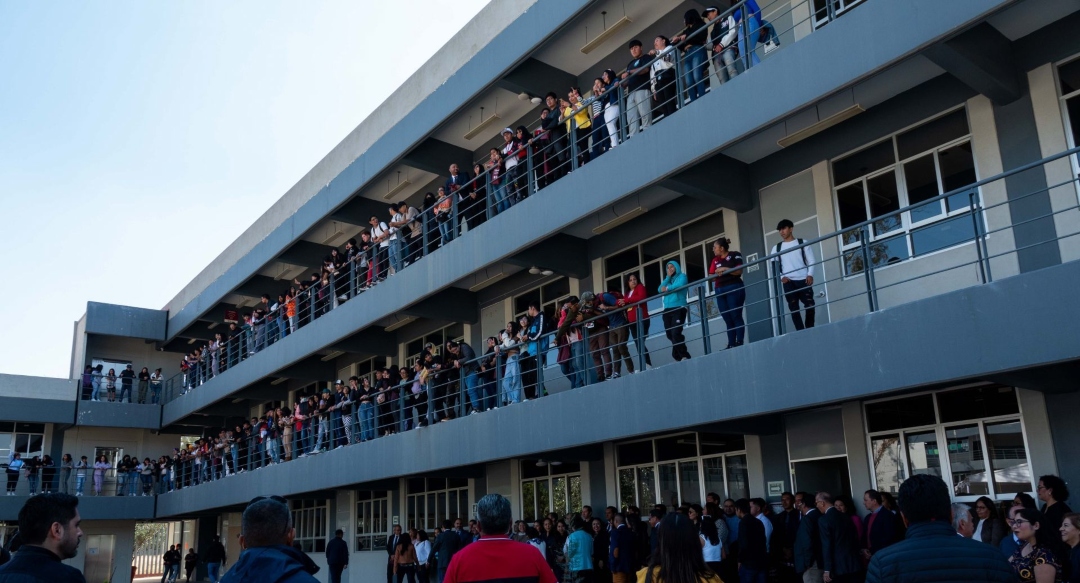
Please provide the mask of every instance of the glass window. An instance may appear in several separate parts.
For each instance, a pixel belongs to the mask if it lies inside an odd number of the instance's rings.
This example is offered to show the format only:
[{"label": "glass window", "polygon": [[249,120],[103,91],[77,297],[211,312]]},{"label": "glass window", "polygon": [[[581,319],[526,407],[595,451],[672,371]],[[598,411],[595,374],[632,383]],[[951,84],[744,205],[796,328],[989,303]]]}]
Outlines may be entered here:
[{"label": "glass window", "polygon": [[634,468],[626,468],[618,470],[618,478],[620,497],[620,507],[624,508],[628,506],[638,505],[636,493],[636,477]]},{"label": "glass window", "polygon": [[[943,193],[956,190],[977,182],[977,175],[975,169],[971,142],[965,142],[942,150],[938,153],[943,187]],[[949,212],[968,209],[971,205],[970,195],[966,192],[950,196],[946,200]]]},{"label": "glass window", "polygon": [[697,461],[685,461],[679,463],[679,484],[681,499],[682,503],[695,503],[700,504],[703,502],[701,488],[701,479],[698,470],[698,465]]},{"label": "glass window", "polygon": [[[937,170],[933,154],[928,154],[905,163],[903,169],[905,178],[909,204],[913,205],[938,196],[940,192],[937,178]],[[927,204],[911,210],[909,214],[913,223],[918,223],[942,214],[941,204]]]},{"label": "glass window", "polygon": [[617,457],[619,465],[635,465],[645,463],[651,463],[653,460],[653,444],[651,440],[647,440],[621,444],[617,446]]},{"label": "glass window", "polygon": [[714,213],[686,225],[681,228],[681,244],[683,247],[704,241],[711,247],[712,239],[716,237],[718,233],[722,233],[725,231],[723,217],[723,213]]},{"label": "glass window", "polygon": [[522,512],[523,520],[532,523],[538,515],[536,510],[535,501],[535,484],[531,481],[526,481],[522,483]]},{"label": "glass window", "polygon": [[[649,444],[655,443],[659,459],[668,462],[618,468],[619,498],[623,507],[631,503],[645,509],[658,502],[671,506],[677,506],[683,503],[701,503],[706,493],[711,492],[731,496],[738,494],[742,497],[748,495],[746,457],[741,451],[730,455],[702,457],[698,454],[698,442],[703,449],[707,446],[714,452],[730,452],[745,448],[743,437],[708,433],[686,433],[658,438],[656,440],[616,445],[617,451],[626,445]],[[627,465],[621,454],[618,459],[619,465]]]},{"label": "glass window", "polygon": [[906,159],[931,149],[941,144],[955,140],[967,135],[969,131],[965,109],[962,108],[932,120],[897,135],[896,139],[898,152],[900,159]]},{"label": "glass window", "polygon": [[975,495],[981,496],[990,494],[985,458],[978,424],[956,427],[946,428],[945,432],[954,494],[958,496]]},{"label": "glass window", "polygon": [[871,217],[878,220],[873,223],[874,234],[878,236],[902,228],[902,217],[898,215],[892,215],[879,219],[883,215],[900,209],[899,191],[897,186],[895,173],[891,170],[883,174],[867,179],[867,197],[869,202]]},{"label": "glass window", "polygon": [[940,393],[936,396],[942,422],[949,422],[1017,414],[1019,413],[1019,406],[1015,391],[1012,387],[994,385],[962,389]]},{"label": "glass window", "polygon": [[868,431],[873,433],[904,428],[931,425],[936,424],[933,395],[926,394],[871,403],[866,405],[866,415]]},{"label": "glass window", "polygon": [[705,490],[706,494],[711,492],[719,494],[722,498],[727,497],[725,484],[723,462],[723,457],[715,457],[702,460],[702,464]]},{"label": "glass window", "polygon": [[294,542],[299,544],[303,552],[325,552],[327,537],[328,512],[329,508],[328,501],[324,500],[293,500],[291,504],[295,533]]},{"label": "glass window", "polygon": [[653,467],[638,467],[637,472],[638,499],[636,505],[640,508],[646,508],[651,506],[658,501],[656,494],[656,473]]},{"label": "glass window", "polygon": [[728,497],[732,498],[737,500],[741,498],[749,498],[748,473],[745,454],[731,455],[725,457],[728,491]]},{"label": "glass window", "polygon": [[[523,476],[526,469],[534,476],[538,469],[543,477],[522,481],[522,515],[528,521],[554,511],[561,516],[572,510],[580,510],[581,502],[581,490],[580,463],[546,463],[542,466],[537,466],[537,462],[532,460],[522,460]],[[631,486],[633,485],[631,471]],[[467,503],[463,500],[462,505]]]},{"label": "glass window", "polygon": [[876,481],[876,488],[880,491],[896,493],[903,479],[900,439],[898,434],[875,436],[871,441],[871,455]]},{"label": "glass window", "polygon": [[406,509],[415,509],[415,522],[405,525],[405,528],[413,527],[430,531],[441,525],[443,520],[461,518],[466,519],[470,510],[468,503],[468,479],[458,478],[410,478],[407,482],[407,490]]},{"label": "glass window", "polygon": [[711,433],[698,433],[701,455],[707,455],[732,452],[745,450],[745,441],[743,435],[731,435]]},{"label": "glass window", "polygon": [[833,168],[834,180],[836,184],[843,184],[885,168],[894,163],[895,159],[892,140],[887,139],[833,162]]},{"label": "glass window", "polygon": [[669,507],[677,507],[682,503],[678,491],[678,477],[675,463],[667,463],[658,465],[659,485],[660,501]]},{"label": "glass window", "polygon": [[1020,421],[1009,421],[989,424],[985,426],[990,462],[993,473],[993,483],[995,491],[1000,494],[1012,494],[1031,491],[1034,480],[1027,456]]},{"label": "glass window", "polygon": [[[912,250],[915,256],[923,255],[973,240],[976,234],[971,214],[966,213],[911,231]],[[981,226],[982,220],[982,214],[976,214],[974,219],[980,223],[980,231],[985,232],[985,228]],[[905,255],[908,250],[904,249]]]},{"label": "glass window", "polygon": [[579,511],[582,507],[581,479],[580,475],[572,475],[568,476],[569,482],[568,503],[571,511]]},{"label": "glass window", "polygon": [[657,456],[658,461],[664,461],[688,458],[697,456],[697,438],[696,434],[691,433],[655,439]]},{"label": "glass window", "polygon": [[937,435],[936,431],[926,431],[924,432],[914,432],[905,434],[905,439],[907,443],[907,455],[910,475],[924,474],[942,477]]},{"label": "glass window", "polygon": [[[841,227],[846,228],[867,221],[867,215],[863,184],[861,181],[836,190],[836,195]],[[857,232],[846,232],[844,236],[844,243],[849,244],[857,241]]]},{"label": "glass window", "polygon": [[612,274],[619,273],[636,268],[640,265],[639,258],[639,249],[635,247],[611,256],[605,259],[605,273]]}]

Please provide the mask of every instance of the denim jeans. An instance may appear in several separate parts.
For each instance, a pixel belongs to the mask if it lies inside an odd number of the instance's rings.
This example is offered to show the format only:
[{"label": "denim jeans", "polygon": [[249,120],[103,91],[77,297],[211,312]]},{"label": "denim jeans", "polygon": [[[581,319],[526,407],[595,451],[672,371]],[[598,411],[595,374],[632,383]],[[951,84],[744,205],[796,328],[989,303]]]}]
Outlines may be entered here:
[{"label": "denim jeans", "polygon": [[375,408],[373,403],[369,402],[360,403],[360,410],[361,440],[367,441],[375,438]]},{"label": "denim jeans", "polygon": [[765,570],[758,570],[745,567],[739,567],[739,577],[740,583],[766,583],[767,579]]},{"label": "denim jeans", "polygon": [[125,402],[125,395],[126,397],[126,402],[131,403],[132,389],[131,385],[122,385],[119,398],[119,402]]},{"label": "denim jeans", "polygon": [[519,362],[519,355],[515,354],[507,357],[504,369],[504,375],[502,381],[502,389],[503,399],[509,403],[517,403],[521,401],[522,391],[522,385]]},{"label": "denim jeans", "polygon": [[438,225],[440,233],[440,237],[443,244],[447,244],[453,240],[452,223],[450,219],[443,221],[438,221]]},{"label": "denim jeans", "polygon": [[216,583],[220,580],[220,575],[221,563],[207,563],[208,576],[211,582]]},{"label": "denim jeans", "polygon": [[[739,25],[739,32],[738,36],[739,54],[744,56],[750,54],[750,65],[753,66],[759,64],[760,60],[755,50],[757,46],[759,37],[759,28],[760,24],[758,18],[751,17],[745,28],[740,20]],[[748,49],[746,40],[747,36],[751,41]]]},{"label": "denim jeans", "polygon": [[125,494],[126,473],[121,472],[117,472],[116,476],[117,484],[117,488],[116,493],[121,496]]},{"label": "denim jeans", "polygon": [[722,286],[716,289],[716,297],[718,309],[725,322],[727,328],[728,346],[735,346],[743,343],[745,331],[745,325],[742,313],[742,309],[746,299],[746,294],[743,282],[738,282]]},{"label": "denim jeans", "polygon": [[238,472],[240,468],[238,464],[238,452],[239,448],[238,444],[234,443],[230,445],[230,450],[232,462],[232,472]]},{"label": "denim jeans", "polygon": [[683,57],[684,67],[684,79],[688,100],[693,101],[704,95],[705,91],[704,83],[705,59],[705,51],[703,46],[696,46],[689,49]]},{"label": "denim jeans", "polygon": [[500,213],[510,208],[511,205],[508,199],[506,179],[504,177],[499,185],[493,185],[493,188],[495,207],[496,212]]},{"label": "denim jeans", "polygon": [[91,399],[95,401],[99,400],[99,395],[101,386],[101,382],[98,380],[93,380],[92,383],[92,390]]},{"label": "denim jeans", "polygon": [[484,410],[482,401],[483,397],[478,393],[478,381],[479,381],[477,372],[473,371],[465,376],[466,391],[471,405],[474,410],[480,411]]},{"label": "denim jeans", "polygon": [[403,268],[402,243],[400,236],[390,240],[389,251],[389,258],[391,266],[395,273],[400,271]]},{"label": "denim jeans", "polygon": [[731,80],[737,76],[743,69],[742,61],[738,59],[732,47],[727,47],[718,54],[715,54],[713,58],[713,68],[721,84]]},{"label": "denim jeans", "polygon": [[75,488],[76,494],[81,495],[83,494],[86,477],[85,475],[76,475],[76,484]]}]

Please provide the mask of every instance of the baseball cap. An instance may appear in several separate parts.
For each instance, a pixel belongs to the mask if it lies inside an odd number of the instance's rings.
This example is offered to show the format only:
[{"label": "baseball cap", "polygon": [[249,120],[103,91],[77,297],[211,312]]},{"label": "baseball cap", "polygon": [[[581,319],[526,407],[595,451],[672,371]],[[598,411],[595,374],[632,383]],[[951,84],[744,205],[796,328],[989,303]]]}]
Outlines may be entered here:
[{"label": "baseball cap", "polygon": [[336,385],[343,385],[344,383],[341,379],[337,379],[335,382]]},{"label": "baseball cap", "polygon": [[590,291],[586,291],[581,294],[581,301],[587,303],[591,302],[595,299],[595,294]]}]

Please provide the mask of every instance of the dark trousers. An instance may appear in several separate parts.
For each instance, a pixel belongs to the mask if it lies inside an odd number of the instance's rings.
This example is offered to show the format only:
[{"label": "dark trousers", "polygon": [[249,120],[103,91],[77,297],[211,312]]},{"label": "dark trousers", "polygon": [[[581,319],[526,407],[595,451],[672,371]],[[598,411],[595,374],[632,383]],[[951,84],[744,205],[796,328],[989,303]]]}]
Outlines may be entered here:
[{"label": "dark trousers", "polygon": [[651,320],[645,317],[641,323],[642,336],[638,338],[638,326],[636,322],[632,322],[628,324],[630,335],[635,343],[635,351],[638,344],[644,352],[645,362],[647,366],[652,366],[651,357],[648,351],[646,340],[649,334]]},{"label": "dark trousers", "polygon": [[716,297],[718,308],[727,328],[728,347],[743,345],[745,330],[745,325],[742,312],[746,297],[745,286],[741,280],[737,282],[721,286],[716,289]]},{"label": "dark trousers", "polygon": [[602,380],[612,375],[612,359],[609,347],[609,332],[607,328],[595,328],[589,331],[589,349],[591,353],[591,357],[596,370],[597,377]]},{"label": "dark trousers", "polygon": [[672,356],[674,360],[678,361],[686,358],[690,358],[690,354],[685,344],[685,338],[683,334],[683,329],[687,311],[685,307],[680,307],[663,311],[663,320],[665,328],[665,334],[672,344]]},{"label": "dark trousers", "polygon": [[[812,286],[807,284],[805,280],[797,281],[793,279],[783,283],[784,294],[793,323],[796,330],[814,327],[815,319],[815,305]],[[799,309],[800,301],[805,309],[805,325]]]},{"label": "dark trousers", "polygon": [[416,583],[416,566],[398,566],[397,583],[403,583],[407,580],[410,583]]},{"label": "dark trousers", "polygon": [[740,583],[766,583],[767,579],[767,569],[752,569],[744,566],[739,568],[739,579]]},{"label": "dark trousers", "polygon": [[537,398],[538,392],[537,381],[538,383],[537,360],[536,356],[523,354],[519,360],[522,382],[525,393],[525,398],[532,399]]},{"label": "dark trousers", "polygon": [[345,565],[334,564],[329,566],[330,575],[329,580],[330,583],[341,583],[341,578]]}]

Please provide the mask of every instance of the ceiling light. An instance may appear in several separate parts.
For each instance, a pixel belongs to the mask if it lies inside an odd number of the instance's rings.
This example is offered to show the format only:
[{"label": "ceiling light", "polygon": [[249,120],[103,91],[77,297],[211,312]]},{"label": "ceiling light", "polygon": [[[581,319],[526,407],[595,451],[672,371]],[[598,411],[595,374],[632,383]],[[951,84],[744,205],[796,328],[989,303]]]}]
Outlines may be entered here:
[{"label": "ceiling light", "polygon": [[540,273],[544,276],[550,276],[554,273],[552,270],[548,269],[543,269]]},{"label": "ceiling light", "polygon": [[560,461],[554,461],[550,462],[551,467],[552,466],[558,466],[562,465],[562,462]]},{"label": "ceiling light", "polygon": [[624,16],[607,28],[592,40],[588,42],[580,49],[583,54],[588,54],[612,37],[615,33],[626,25],[632,23],[628,17]]},{"label": "ceiling light", "polygon": [[529,273],[533,275],[539,275],[542,271],[537,267],[534,266],[529,268]]},{"label": "ceiling light", "polygon": [[536,467],[546,467],[549,463],[542,459],[541,459],[536,462]]},{"label": "ceiling light", "polygon": [[530,100],[532,104],[536,105],[540,104],[543,100],[539,97],[535,97],[535,96],[530,99]]},{"label": "ceiling light", "polygon": [[518,96],[519,100],[523,101],[527,101],[530,99],[530,95],[526,92],[521,92]]}]

